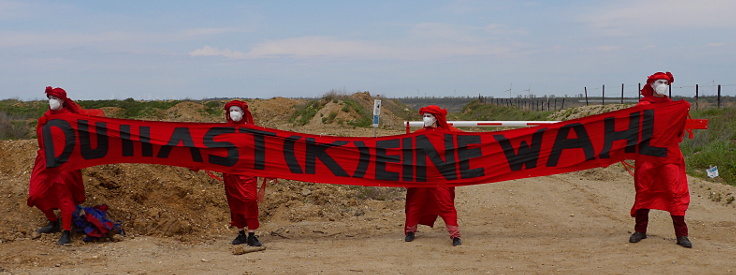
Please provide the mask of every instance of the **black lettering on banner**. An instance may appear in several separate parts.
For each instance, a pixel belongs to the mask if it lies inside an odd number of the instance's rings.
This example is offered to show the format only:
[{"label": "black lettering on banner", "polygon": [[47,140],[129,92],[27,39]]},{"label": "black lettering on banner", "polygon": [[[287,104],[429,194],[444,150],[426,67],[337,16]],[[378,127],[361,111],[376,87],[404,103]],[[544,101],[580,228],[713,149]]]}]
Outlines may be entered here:
[{"label": "black lettering on banner", "polygon": [[650,146],[650,142],[653,134],[654,129],[654,110],[644,110],[642,133],[642,140],[640,144],[639,152],[640,154],[658,157],[667,157],[667,147],[660,147]]},{"label": "black lettering on banner", "polygon": [[97,144],[97,149],[91,149],[91,143],[89,129],[89,122],[86,120],[78,120],[78,131],[80,143],[80,148],[81,156],[86,160],[100,158],[106,156],[109,148],[107,132],[106,123],[100,122],[95,123],[95,129]]},{"label": "black lettering on banner", "polygon": [[514,148],[509,140],[502,135],[493,135],[496,141],[498,141],[503,151],[509,165],[510,170],[515,171],[522,170],[526,165],[526,169],[531,169],[535,168],[539,159],[543,137],[547,128],[543,128],[536,131],[532,136],[531,144],[529,144],[525,141],[521,141],[517,152],[516,154]]},{"label": "black lettering on banner", "polygon": [[255,150],[254,155],[254,170],[264,170],[265,168],[266,157],[265,148],[265,137],[270,136],[274,137],[278,134],[271,132],[246,128],[239,128],[240,133],[248,133],[253,135],[254,141]]},{"label": "black lettering on banner", "polygon": [[[43,141],[47,168],[52,168],[60,166],[68,161],[76,145],[75,141],[76,141],[75,131],[66,120],[52,119],[47,122],[42,128]],[[55,156],[55,150],[52,133],[52,127],[58,128],[63,132],[65,141],[63,151],[59,156]]]},{"label": "black lettering on banner", "polygon": [[[563,150],[568,149],[583,149],[587,161],[595,159],[595,152],[591,141],[587,132],[581,123],[574,123],[562,126],[561,126],[559,130],[547,163],[547,167],[553,167],[557,166]],[[573,130],[577,136],[577,138],[568,139],[569,131]]]},{"label": "black lettering on banner", "polygon": [[142,156],[147,157],[152,157],[153,155],[153,146],[150,142],[150,127],[146,126],[142,126],[139,128]]},{"label": "black lettering on banner", "polygon": [[358,165],[352,177],[357,178],[363,178],[368,168],[370,161],[370,150],[363,141],[353,141],[360,154]]},{"label": "black lettering on banner", "polygon": [[387,163],[400,163],[400,156],[396,155],[387,155],[387,149],[399,148],[401,146],[400,139],[391,139],[389,140],[382,140],[376,141],[376,149],[375,172],[375,176],[377,180],[398,181],[399,179],[399,172],[391,172],[386,170]]},{"label": "black lettering on banner", "polygon": [[414,153],[413,142],[414,139],[410,137],[401,139],[402,148],[401,146],[402,154],[402,181],[414,181],[414,161],[413,157]]},{"label": "black lettering on banner", "polygon": [[159,152],[156,157],[159,158],[168,158],[168,156],[173,147],[181,143],[186,147],[189,147],[193,162],[203,162],[201,154],[199,148],[195,147],[193,140],[190,133],[189,128],[185,127],[178,127],[174,129],[174,130],[167,144],[161,147]]},{"label": "black lettering on banner", "polygon": [[604,145],[599,155],[600,159],[610,158],[610,151],[613,145],[614,141],[621,140],[627,140],[627,144],[624,150],[627,153],[634,153],[636,150],[636,145],[638,140],[639,130],[639,126],[640,112],[634,112],[629,115],[629,126],[626,130],[616,131],[615,128],[616,117],[608,117],[604,118]]},{"label": "black lettering on banner", "polygon": [[[445,156],[446,162],[442,162],[442,168],[439,166],[437,166],[440,171],[446,179],[457,179],[456,163],[457,163],[455,154],[457,150],[455,144],[454,136],[450,134],[444,134],[444,143]],[[448,178],[449,174],[452,177]]]},{"label": "black lettering on banner", "polygon": [[121,146],[122,156],[128,157],[129,156],[133,156],[134,154],[134,144],[132,140],[131,139],[131,126],[122,124],[120,126],[120,130]]},{"label": "black lettering on banner", "polygon": [[476,147],[471,149],[470,150],[469,145],[479,145],[481,142],[481,135],[457,135],[458,149],[458,156],[460,171],[461,178],[466,179],[484,176],[484,168],[481,167],[473,169],[470,169],[470,160],[474,158],[482,157],[482,151],[480,147]]},{"label": "black lettering on banner", "polygon": [[328,149],[335,146],[341,146],[349,143],[349,141],[337,141],[327,144],[317,144],[314,138],[306,138],[306,147],[305,174],[316,174],[316,160],[319,159],[335,176],[348,177],[348,173],[325,151]]},{"label": "black lettering on banner", "polygon": [[[426,158],[428,157],[446,180],[453,180],[457,179],[456,168],[456,162],[454,154],[453,135],[449,134],[444,134],[445,150],[445,160],[443,160],[438,151],[429,140],[426,135],[422,135],[416,136],[416,149],[417,155],[416,159],[417,165],[417,182],[421,178],[426,178]],[[419,170],[421,165],[424,169]]]},{"label": "black lettering on banner", "polygon": [[303,172],[299,164],[295,155],[295,142],[301,138],[301,136],[290,136],[284,140],[283,152],[285,160],[289,168],[291,173],[302,174]]},{"label": "black lettering on banner", "polygon": [[227,152],[227,156],[224,157],[210,154],[208,157],[208,162],[210,163],[227,167],[231,167],[235,165],[238,161],[239,157],[239,152],[237,147],[233,143],[225,141],[213,141],[218,136],[224,134],[231,134],[235,132],[235,127],[213,127],[208,130],[205,134],[203,138],[203,144],[208,148],[225,148]]}]

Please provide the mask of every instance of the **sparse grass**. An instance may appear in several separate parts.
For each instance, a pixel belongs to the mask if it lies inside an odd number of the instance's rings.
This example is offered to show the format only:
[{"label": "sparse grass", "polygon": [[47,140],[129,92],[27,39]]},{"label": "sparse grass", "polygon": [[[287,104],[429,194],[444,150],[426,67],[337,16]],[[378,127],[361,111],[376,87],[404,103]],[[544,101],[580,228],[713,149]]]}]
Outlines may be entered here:
[{"label": "sparse grass", "polygon": [[203,107],[204,107],[203,112],[208,115],[211,116],[221,116],[224,110],[224,103],[219,101],[214,100],[212,101],[207,101],[202,103]]},{"label": "sparse grass", "polygon": [[490,104],[483,104],[476,100],[471,102],[464,107],[462,112],[452,116],[447,120],[454,119],[462,120],[493,121],[517,120],[536,121],[544,121],[549,120],[548,117],[551,112],[545,111],[529,111],[514,107],[509,107]]},{"label": "sparse grass", "polygon": [[157,101],[137,101],[131,97],[124,100],[83,100],[77,101],[84,109],[99,109],[103,107],[117,107],[123,110],[122,118],[132,119],[141,118],[160,118],[162,110],[168,109],[184,101],[179,100]]},{"label": "sparse grass", "polygon": [[327,102],[323,103],[324,100],[312,100],[296,107],[296,112],[294,112],[290,118],[290,121],[300,126],[306,125],[325,105]]},{"label": "sparse grass", "polygon": [[372,113],[370,113],[360,104],[356,101],[350,98],[348,98],[343,101],[344,107],[342,108],[343,112],[350,112],[351,109],[357,114],[357,118],[353,120],[347,121],[348,125],[356,127],[368,127],[372,125]]},{"label": "sparse grass", "polygon": [[736,109],[732,108],[723,108],[721,109],[711,109],[691,111],[691,117],[698,119],[708,119],[709,123],[709,129],[705,130],[694,130],[694,139],[685,138],[681,145],[681,149],[685,157],[688,174],[700,177],[707,177],[705,169],[718,165],[719,177],[729,185],[736,185]]}]

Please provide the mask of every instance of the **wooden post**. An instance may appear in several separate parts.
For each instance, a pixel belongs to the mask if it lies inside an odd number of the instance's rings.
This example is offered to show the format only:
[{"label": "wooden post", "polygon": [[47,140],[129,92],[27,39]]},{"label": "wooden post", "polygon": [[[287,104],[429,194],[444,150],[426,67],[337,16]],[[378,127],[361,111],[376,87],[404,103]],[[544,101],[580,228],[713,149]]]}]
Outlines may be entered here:
[{"label": "wooden post", "polygon": [[624,83],[622,83],[621,88],[621,99],[620,103],[623,104],[624,102]]},{"label": "wooden post", "polygon": [[602,105],[605,105],[605,85],[602,85]]},{"label": "wooden post", "polygon": [[721,86],[719,83],[718,88],[717,93],[718,91],[717,100],[717,106],[720,110],[721,106]]},{"label": "wooden post", "polygon": [[699,86],[700,85],[696,84],[695,89],[695,102],[696,110],[698,110],[698,104],[699,90]]},{"label": "wooden post", "polygon": [[586,106],[590,105],[589,104],[588,100],[588,96],[587,87],[584,87],[585,91]]}]

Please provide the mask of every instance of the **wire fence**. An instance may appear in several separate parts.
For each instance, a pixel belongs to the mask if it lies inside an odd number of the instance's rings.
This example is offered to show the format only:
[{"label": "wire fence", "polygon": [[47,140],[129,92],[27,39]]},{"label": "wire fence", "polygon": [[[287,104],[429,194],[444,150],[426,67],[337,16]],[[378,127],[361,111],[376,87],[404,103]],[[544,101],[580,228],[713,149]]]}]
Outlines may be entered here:
[{"label": "wire fence", "polygon": [[[622,83],[620,86],[608,87],[604,85],[592,88],[584,87],[583,92],[575,96],[567,96],[563,97],[549,96],[538,97],[531,95],[512,98],[504,98],[486,97],[479,95],[478,99],[481,103],[520,108],[527,110],[544,111],[555,111],[567,108],[594,105],[619,104],[636,104],[641,97],[639,93],[643,84],[627,85]],[[732,93],[736,88],[736,84],[722,85],[700,85],[696,84],[692,86],[670,86],[669,97],[674,100],[687,100],[695,110],[702,109],[732,107],[736,107],[736,97],[723,95],[728,91]]]}]

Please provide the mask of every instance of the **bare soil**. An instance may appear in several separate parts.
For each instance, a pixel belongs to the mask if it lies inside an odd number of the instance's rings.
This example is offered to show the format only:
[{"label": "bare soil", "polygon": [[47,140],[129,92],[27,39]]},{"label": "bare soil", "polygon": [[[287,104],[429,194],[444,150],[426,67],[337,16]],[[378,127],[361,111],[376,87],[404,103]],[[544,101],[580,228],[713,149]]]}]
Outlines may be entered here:
[{"label": "bare soil", "polygon": [[[0,274],[398,274],[456,273],[461,274],[629,274],[727,274],[736,272],[736,203],[724,199],[736,195],[736,187],[690,178],[691,204],[686,217],[694,247],[690,250],[676,245],[671,220],[666,212],[652,210],[648,238],[637,244],[627,243],[635,222],[628,214],[634,198],[633,179],[620,165],[565,174],[457,188],[456,202],[463,245],[453,248],[440,218],[434,228],[421,226],[414,242],[403,242],[404,188],[378,188],[308,183],[285,180],[268,187],[265,200],[261,205],[261,226],[257,232],[266,249],[252,252],[230,244],[237,230],[229,227],[229,214],[222,183],[204,174],[183,168],[140,164],[115,164],[84,169],[88,206],[107,203],[111,219],[123,221],[126,234],[106,242],[84,243],[81,235],[75,235],[70,246],[56,246],[60,233],[38,235],[34,231],[45,224],[45,218],[37,209],[26,206],[29,179],[37,146],[35,140],[0,141]],[[320,121],[298,127],[288,123],[288,115],[299,102],[289,99],[277,98],[249,103],[259,124],[273,128],[328,135],[373,136],[373,129],[347,127],[338,125],[322,125]],[[175,106],[180,109],[170,120],[207,121],[197,115],[196,106]],[[377,129],[378,136],[404,133],[399,126]]]}]

